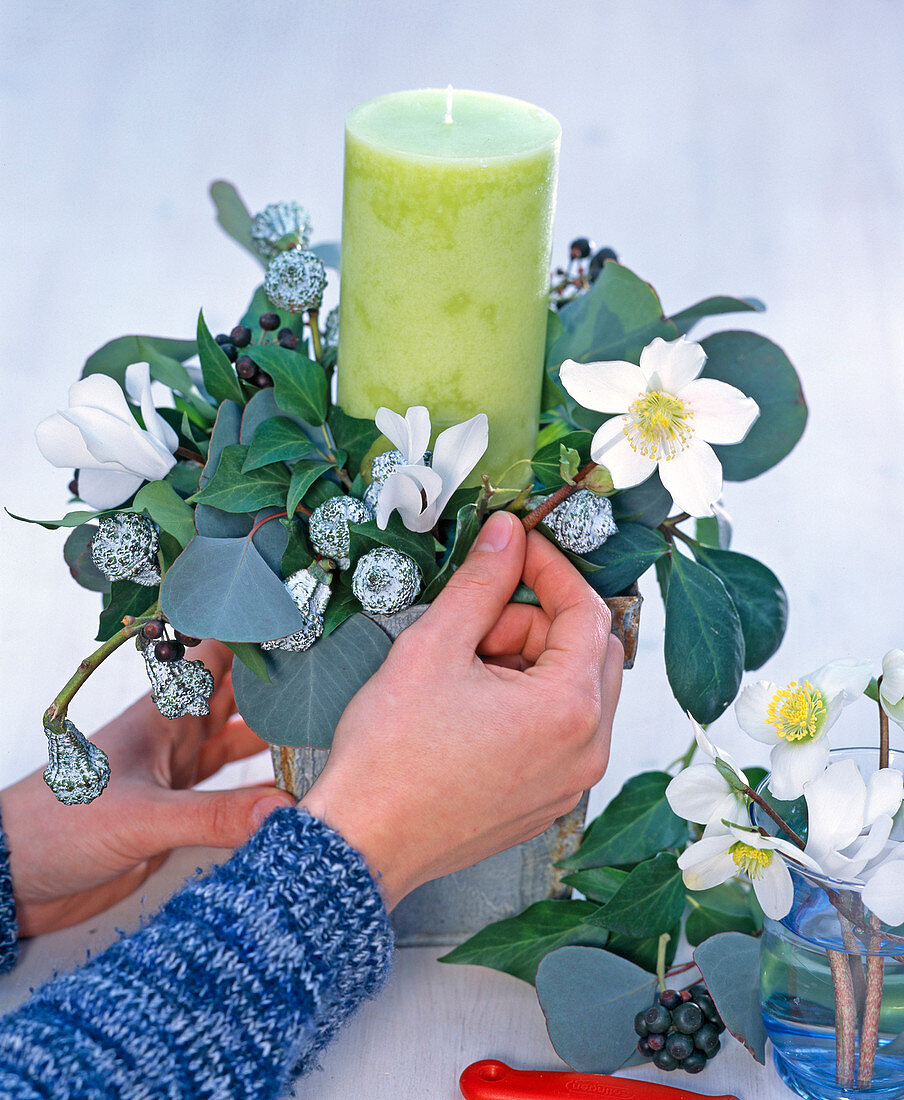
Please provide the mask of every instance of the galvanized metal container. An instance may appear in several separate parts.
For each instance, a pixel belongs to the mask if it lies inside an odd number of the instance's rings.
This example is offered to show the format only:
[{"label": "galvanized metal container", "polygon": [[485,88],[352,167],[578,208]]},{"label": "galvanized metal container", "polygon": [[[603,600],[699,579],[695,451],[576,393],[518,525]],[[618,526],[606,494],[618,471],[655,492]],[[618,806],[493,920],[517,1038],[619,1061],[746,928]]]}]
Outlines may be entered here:
[{"label": "galvanized metal container", "polygon": [[[458,943],[490,923],[517,914],[536,900],[568,897],[571,889],[562,885],[555,863],[576,850],[583,830],[588,798],[587,791],[575,809],[557,820],[548,830],[529,841],[494,855],[471,867],[422,885],[405,898],[393,911],[392,921],[399,946],[451,945]],[[273,745],[271,749],[277,785],[301,799],[322,769],[329,750]],[[605,599],[612,614],[612,631],[622,642],[625,652],[624,668],[634,667],[642,599],[635,586],[629,594]],[[416,607],[392,616],[372,616],[393,639],[426,609]]]}]

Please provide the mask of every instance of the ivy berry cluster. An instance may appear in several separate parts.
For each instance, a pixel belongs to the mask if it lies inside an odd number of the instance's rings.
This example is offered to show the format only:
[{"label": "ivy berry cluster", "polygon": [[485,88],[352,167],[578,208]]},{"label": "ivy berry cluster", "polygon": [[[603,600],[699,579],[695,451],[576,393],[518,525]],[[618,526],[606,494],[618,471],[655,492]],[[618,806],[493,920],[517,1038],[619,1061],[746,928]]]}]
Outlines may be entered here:
[{"label": "ivy berry cluster", "polygon": [[634,1020],[634,1031],[640,1036],[637,1046],[639,1053],[652,1061],[660,1069],[670,1071],[680,1068],[691,1074],[702,1072],[708,1063],[721,1049],[720,1034],[726,1029],[704,984],[697,984],[684,991],[665,989],[649,1008],[636,1014]]}]

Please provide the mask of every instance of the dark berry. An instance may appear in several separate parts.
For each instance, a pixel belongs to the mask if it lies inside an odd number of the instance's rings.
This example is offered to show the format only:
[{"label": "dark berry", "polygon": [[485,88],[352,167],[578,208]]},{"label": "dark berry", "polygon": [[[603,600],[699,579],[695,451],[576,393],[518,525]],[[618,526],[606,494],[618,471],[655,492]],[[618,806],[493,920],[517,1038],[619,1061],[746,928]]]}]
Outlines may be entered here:
[{"label": "dark berry", "polygon": [[71,495],[78,496],[78,483],[76,478],[73,478],[68,485],[68,489]]},{"label": "dark berry", "polygon": [[236,372],[239,378],[250,381],[258,372],[258,366],[248,355],[241,355],[236,362]]},{"label": "dark berry", "polygon": [[298,340],[295,334],[288,328],[281,328],[277,335],[277,343],[281,346],[294,351],[297,346]]},{"label": "dark berry", "polygon": [[682,1003],[682,994],[678,991],[671,989],[667,989],[660,994],[658,998],[658,1003],[664,1007],[670,1010]]},{"label": "dark berry", "polygon": [[685,1072],[693,1074],[699,1073],[706,1068],[707,1060],[701,1051],[695,1050],[686,1058],[682,1061],[682,1068]]},{"label": "dark berry", "polygon": [[252,384],[260,388],[267,388],[273,386],[273,381],[270,375],[263,371],[258,371],[251,380]]},{"label": "dark berry", "polygon": [[688,990],[684,990],[681,994],[681,998],[683,1002],[687,1002],[693,999],[691,994]]},{"label": "dark berry", "polygon": [[702,995],[709,996],[709,992],[705,984],[701,983],[696,983],[689,987],[686,991],[692,998],[696,999],[697,995]]},{"label": "dark berry", "polygon": [[570,254],[573,259],[585,259],[590,256],[593,248],[592,242],[586,238],[577,238],[570,243]]},{"label": "dark berry", "polygon": [[644,1037],[639,1040],[637,1044],[637,1051],[644,1057],[651,1058],[654,1052],[649,1043],[648,1038]]},{"label": "dark berry", "polygon": [[162,620],[157,619],[146,622],[141,628],[141,632],[144,637],[149,640],[159,639],[163,636],[164,630],[164,624]]},{"label": "dark berry", "polygon": [[221,345],[230,341],[230,338],[227,334],[221,333],[216,335],[215,342]]},{"label": "dark berry", "polygon": [[697,1031],[704,1022],[703,1012],[694,1002],[685,1002],[677,1007],[671,1014],[672,1022],[677,1031],[687,1034],[691,1034]]},{"label": "dark berry", "polygon": [[719,1034],[711,1023],[704,1023],[694,1034],[693,1039],[694,1045],[705,1054],[709,1057],[711,1050],[714,1054],[720,1047]]},{"label": "dark berry", "polygon": [[156,643],[154,650],[154,654],[157,660],[164,662],[170,662],[180,659],[184,654],[184,647],[181,643],[164,639]]},{"label": "dark berry", "polygon": [[233,328],[229,337],[232,343],[238,348],[245,348],[250,342],[252,337],[252,333],[249,327],[240,324]]},{"label": "dark berry", "polygon": [[189,648],[197,646],[201,644],[202,639],[184,634],[178,630],[174,630],[175,638],[185,647]]},{"label": "dark berry", "polygon": [[634,1018],[634,1030],[641,1038],[645,1037],[650,1033],[644,1018],[644,1011],[639,1011]]},{"label": "dark berry", "polygon": [[716,1056],[719,1052],[721,1048],[721,1043],[717,1041],[716,1045],[709,1050],[705,1052],[703,1052],[708,1060],[710,1060]]},{"label": "dark berry", "polygon": [[591,283],[593,283],[599,275],[607,261],[617,262],[618,258],[616,253],[612,249],[607,247],[602,249],[595,254],[588,265],[588,276]]},{"label": "dark berry", "polygon": [[647,1009],[644,1014],[644,1019],[650,1033],[664,1033],[668,1031],[672,1024],[672,1015],[667,1009],[658,1004],[654,1004]]},{"label": "dark berry", "polygon": [[692,1037],[678,1032],[672,1032],[667,1036],[665,1048],[677,1061],[682,1061],[692,1053],[694,1049],[694,1041]]},{"label": "dark berry", "polygon": [[648,1036],[647,1041],[651,1051],[655,1051],[664,1049],[666,1045],[666,1035],[663,1033],[656,1033]]},{"label": "dark berry", "polygon": [[279,314],[272,312],[267,312],[259,316],[258,323],[261,329],[265,331],[274,331],[280,327],[280,319]]},{"label": "dark berry", "polygon": [[714,1022],[719,1016],[712,998],[708,995],[703,993],[697,993],[693,998],[693,1002],[698,1005],[707,1020]]},{"label": "dark berry", "polygon": [[666,1071],[671,1071],[678,1068],[679,1062],[665,1049],[654,1052],[653,1059],[653,1063],[659,1068]]},{"label": "dark berry", "polygon": [[234,363],[238,357],[238,350],[232,342],[228,341],[220,345],[221,349],[230,361]]}]

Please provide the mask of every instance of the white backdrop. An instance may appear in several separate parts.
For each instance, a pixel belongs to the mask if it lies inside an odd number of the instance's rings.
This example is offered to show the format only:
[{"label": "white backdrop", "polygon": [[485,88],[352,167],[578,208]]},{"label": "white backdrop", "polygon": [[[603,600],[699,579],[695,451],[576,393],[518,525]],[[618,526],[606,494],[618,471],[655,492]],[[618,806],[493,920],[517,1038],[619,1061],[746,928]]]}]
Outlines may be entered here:
[{"label": "white backdrop", "polygon": [[[394,89],[450,84],[508,93],[548,107],[564,126],[555,259],[575,235],[590,234],[657,287],[668,312],[716,292],[760,296],[770,311],[710,327],[754,327],[784,346],[802,376],[812,419],[802,442],[786,462],[753,483],[727,485],[726,503],[735,520],[735,547],[770,564],[786,584],[792,609],[787,641],[763,672],[786,680],[837,656],[877,655],[904,642],[899,560],[904,539],[900,457],[904,362],[904,152],[901,71],[904,19],[894,0],[714,0],[556,5],[535,0],[293,3],[286,0],[19,1],[7,0],[0,14],[2,114],[2,420],[5,467],[0,503],[20,514],[53,518],[66,511],[68,473],[45,464],[32,442],[33,425],[61,405],[87,354],[120,333],[190,336],[202,305],[214,331],[228,330],[241,314],[259,271],[215,226],[206,188],[218,176],[235,181],[254,210],[275,199],[298,198],[314,213],[316,240],[339,235],[343,115],[354,103]],[[0,780],[9,780],[44,761],[40,714],[92,644],[100,600],[71,582],[60,555],[64,535],[3,517],[2,524],[2,663]],[[647,583],[638,666],[626,678],[609,771],[595,798],[600,805],[632,770],[671,759],[687,743],[687,728],[666,687],[661,657],[662,618],[655,584]],[[71,709],[75,723],[88,733],[145,687],[139,661],[127,647],[98,672]],[[715,728],[720,740],[738,744],[740,736],[730,712]]]}]

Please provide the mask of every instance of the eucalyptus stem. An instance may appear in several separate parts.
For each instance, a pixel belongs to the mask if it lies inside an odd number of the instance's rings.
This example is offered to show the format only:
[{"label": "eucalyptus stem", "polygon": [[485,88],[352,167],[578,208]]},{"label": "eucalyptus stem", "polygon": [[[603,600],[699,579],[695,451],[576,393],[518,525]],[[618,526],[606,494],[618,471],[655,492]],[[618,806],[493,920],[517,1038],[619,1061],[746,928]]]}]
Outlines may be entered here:
[{"label": "eucalyptus stem", "polygon": [[877,702],[879,713],[879,769],[889,768],[889,730],[888,717],[881,703],[881,698],[879,691],[883,677],[879,676],[877,683]]},{"label": "eucalyptus stem", "polygon": [[130,621],[125,624],[122,629],[105,642],[93,653],[81,661],[76,671],[46,710],[44,720],[47,725],[59,726],[61,719],[65,717],[69,704],[90,675],[102,664],[105,659],[127,640],[139,632],[144,623],[155,616],[159,604],[154,603],[140,616],[134,618],[130,616]]},{"label": "eucalyptus stem", "polygon": [[665,983],[666,953],[667,946],[670,941],[671,937],[669,933],[664,933],[659,936],[657,951],[657,959],[656,972],[661,994],[665,992],[666,987]]},{"label": "eucalyptus stem", "polygon": [[846,953],[828,949],[827,954],[829,961],[835,994],[836,1068],[836,1083],[846,1088],[853,1086],[854,1076],[856,1025],[856,1009],[851,972]]},{"label": "eucalyptus stem", "polygon": [[580,481],[595,469],[598,464],[594,462],[590,462],[580,470],[575,478],[574,483],[563,485],[523,518],[522,522],[526,531],[532,530],[557,506],[581,488]]},{"label": "eucalyptus stem", "polygon": [[322,361],[323,353],[318,317],[319,317],[319,309],[312,309],[308,311],[308,321],[310,329],[315,360],[319,363]]}]

